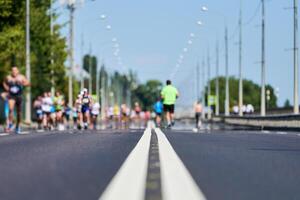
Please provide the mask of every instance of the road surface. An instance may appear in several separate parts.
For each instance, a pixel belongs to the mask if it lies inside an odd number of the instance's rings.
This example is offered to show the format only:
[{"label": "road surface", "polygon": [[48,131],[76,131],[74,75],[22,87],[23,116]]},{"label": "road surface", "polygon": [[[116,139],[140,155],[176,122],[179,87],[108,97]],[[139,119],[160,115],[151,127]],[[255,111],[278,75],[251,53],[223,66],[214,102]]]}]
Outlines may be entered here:
[{"label": "road surface", "polygon": [[149,129],[143,130],[114,130],[47,132],[30,132],[23,135],[10,135],[0,134],[0,199],[29,199],[33,200],[48,199],[132,199],[206,199],[211,200],[264,199],[300,199],[300,135],[295,133],[241,130],[217,130],[211,129],[198,132],[176,128],[172,130]]}]

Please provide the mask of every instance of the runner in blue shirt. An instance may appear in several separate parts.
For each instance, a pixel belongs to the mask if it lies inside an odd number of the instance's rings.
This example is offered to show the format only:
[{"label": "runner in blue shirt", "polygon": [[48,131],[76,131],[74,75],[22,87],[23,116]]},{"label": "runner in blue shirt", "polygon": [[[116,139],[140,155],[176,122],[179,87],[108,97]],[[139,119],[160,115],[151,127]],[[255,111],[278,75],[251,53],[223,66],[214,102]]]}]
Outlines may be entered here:
[{"label": "runner in blue shirt", "polygon": [[156,126],[159,127],[161,126],[161,118],[163,111],[163,105],[161,99],[162,98],[158,98],[157,102],[154,104],[153,109],[154,107],[154,111],[156,115],[155,123],[156,121]]}]

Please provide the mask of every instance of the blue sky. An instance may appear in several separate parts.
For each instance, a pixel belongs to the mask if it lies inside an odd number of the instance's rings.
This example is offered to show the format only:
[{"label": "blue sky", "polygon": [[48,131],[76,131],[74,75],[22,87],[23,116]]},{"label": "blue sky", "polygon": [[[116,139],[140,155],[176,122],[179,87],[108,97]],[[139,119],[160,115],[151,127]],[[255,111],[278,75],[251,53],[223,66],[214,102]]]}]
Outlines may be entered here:
[{"label": "blue sky", "polygon": [[[178,0],[154,0],[150,1],[132,0],[123,1],[117,0],[97,0],[93,2],[87,2],[76,10],[75,19],[75,59],[78,64],[82,55],[89,52],[91,47],[93,54],[103,59],[110,71],[117,70],[125,71],[130,68],[138,73],[141,82],[152,79],[166,80],[174,70],[179,56],[183,52],[183,48],[188,47],[184,60],[174,78],[174,83],[180,90],[182,97],[179,103],[188,105],[196,99],[195,80],[195,70],[197,62],[201,62],[203,57],[207,55],[207,50],[210,50],[211,60],[211,75],[215,75],[215,48],[216,40],[219,40],[221,50],[220,55],[220,74],[225,75],[224,56],[224,14],[228,23],[230,40],[229,45],[229,73],[234,76],[238,76],[238,35],[236,31],[238,20],[240,0],[190,0],[186,1]],[[293,90],[293,52],[285,50],[292,48],[293,40],[293,11],[284,8],[292,6],[293,0],[266,0],[266,51],[267,83],[279,89],[279,106],[288,98],[292,103]],[[243,76],[260,84],[260,64],[258,63],[261,59],[261,31],[260,27],[261,11],[255,12],[261,0],[243,0],[244,21],[243,32],[244,45],[243,58]],[[117,38],[120,45],[120,55],[124,64],[120,65],[113,53],[112,38]],[[57,23],[62,23],[68,21],[68,10],[60,8],[61,16]],[[191,33],[196,34],[192,45],[187,44]],[[200,11],[202,6],[208,6],[209,12]],[[69,28],[65,27],[61,32],[67,36]],[[199,19],[204,24],[200,27],[196,24]],[[99,20],[102,14],[108,17],[104,20]],[[111,25],[111,31],[106,30],[106,25]],[[82,40],[84,44],[82,49]]]}]

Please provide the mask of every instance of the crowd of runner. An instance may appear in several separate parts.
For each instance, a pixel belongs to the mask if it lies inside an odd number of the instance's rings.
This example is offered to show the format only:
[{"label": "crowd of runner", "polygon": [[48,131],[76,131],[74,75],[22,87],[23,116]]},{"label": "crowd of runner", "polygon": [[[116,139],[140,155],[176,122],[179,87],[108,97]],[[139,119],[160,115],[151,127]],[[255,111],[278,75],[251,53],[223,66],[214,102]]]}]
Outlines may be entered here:
[{"label": "crowd of runner", "polygon": [[[144,128],[149,120],[154,119],[156,126],[161,127],[163,119],[163,114],[165,114],[165,123],[167,128],[174,126],[174,118],[175,102],[178,97],[178,92],[176,88],[171,85],[171,81],[168,80],[157,100],[153,106],[152,110],[146,110],[142,109],[139,103],[135,102],[132,108],[126,104],[110,106],[103,108],[102,109],[97,98],[93,98],[89,91],[85,88],[79,93],[73,105],[68,105],[63,94],[57,90],[54,94],[49,91],[42,94],[35,99],[33,103],[33,107],[35,112],[34,118],[37,123],[37,128],[43,130],[88,129],[95,129],[99,128],[99,122],[101,117],[101,126],[108,128],[127,128],[131,127],[140,128]],[[15,65],[12,69],[11,74],[7,76],[3,83],[4,91],[1,95],[5,103],[5,115],[6,119],[5,132],[9,133],[15,130],[16,134],[21,132],[21,118],[23,95],[24,87],[30,86],[30,84],[24,75],[20,74],[18,69]]]}]

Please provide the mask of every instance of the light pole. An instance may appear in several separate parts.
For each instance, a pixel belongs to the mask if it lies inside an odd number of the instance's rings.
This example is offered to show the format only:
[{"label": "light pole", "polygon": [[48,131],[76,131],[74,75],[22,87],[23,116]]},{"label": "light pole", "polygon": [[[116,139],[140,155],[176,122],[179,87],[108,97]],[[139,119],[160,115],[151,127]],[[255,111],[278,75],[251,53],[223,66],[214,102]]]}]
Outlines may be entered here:
[{"label": "light pole", "polygon": [[50,60],[51,64],[51,93],[53,97],[55,93],[54,73],[53,68],[54,63],[53,54],[53,12],[52,8],[53,0],[50,0],[50,29],[51,41],[50,39],[51,43],[51,54],[50,52],[51,58],[51,62]]},{"label": "light pole", "polygon": [[197,97],[197,102],[198,102],[200,98],[200,93],[199,95],[200,91],[199,85],[200,83],[200,81],[199,72],[200,74],[199,69],[199,63],[197,63],[196,70],[196,83]]},{"label": "light pole", "polygon": [[229,62],[228,59],[228,30],[226,25],[225,30],[225,74],[226,78],[225,99],[225,115],[228,116],[230,115],[229,104],[230,104],[229,101],[230,101],[229,96],[229,75],[228,70],[229,72],[228,67]]},{"label": "light pole", "polygon": [[216,92],[215,90],[216,94],[216,116],[220,115],[219,114],[219,45],[217,41],[216,48],[216,78],[215,82],[216,80],[215,84],[216,86],[215,88]]},{"label": "light pole", "polygon": [[92,47],[90,42],[89,58],[89,77],[90,75],[89,80],[89,90],[90,94],[93,94],[92,83],[93,76],[92,67]]},{"label": "light pole", "polygon": [[262,53],[261,70],[261,116],[265,116],[266,114],[266,102],[265,95],[266,97],[265,88],[265,0],[261,0],[262,4]]},{"label": "light pole", "polygon": [[73,1],[69,0],[68,8],[70,11],[70,33],[69,39],[70,37],[69,57],[70,58],[69,75],[69,83],[68,88],[69,106],[72,107],[73,107],[73,79],[74,61],[74,18],[75,6]]},{"label": "light pole", "polygon": [[69,75],[68,88],[68,97],[69,101],[68,102],[70,107],[73,107],[73,80],[74,62],[74,15],[76,4],[79,1],[77,0],[64,0],[60,2],[63,4],[67,4],[67,8],[69,9],[70,13],[69,38],[69,59],[70,64],[69,68],[69,72],[68,77]]},{"label": "light pole", "polygon": [[294,114],[299,114],[299,106],[298,97],[299,99],[298,88],[299,80],[298,73],[298,69],[299,65],[298,64],[298,0],[294,0]]},{"label": "light pole", "polygon": [[[27,78],[30,83],[31,81],[31,75],[30,56],[30,0],[26,0],[26,78]],[[31,89],[29,86],[26,96],[26,101],[25,114],[25,118],[26,122],[31,123]]]},{"label": "light pole", "polygon": [[240,0],[240,8],[239,25],[239,116],[243,116],[243,111],[242,109],[243,105],[243,85],[242,68],[242,0]]},{"label": "light pole", "polygon": [[203,58],[202,65],[202,104],[203,108],[202,115],[202,119],[205,119],[205,110],[204,112],[205,104],[205,62]]},{"label": "light pole", "polygon": [[207,76],[208,82],[208,95],[207,102],[209,110],[208,111],[208,119],[211,119],[211,107],[210,103],[211,103],[210,101],[211,91],[210,72],[211,68],[210,70],[210,57],[209,50],[208,48],[207,55],[207,74],[208,78]]},{"label": "light pole", "polygon": [[83,57],[84,51],[84,38],[82,33],[81,38],[81,60],[82,58],[81,65],[82,63],[81,69],[80,84],[80,90],[82,91],[84,88],[84,76],[82,75],[84,71],[83,64],[84,66],[84,61]]}]

